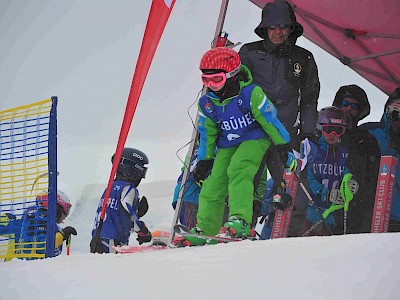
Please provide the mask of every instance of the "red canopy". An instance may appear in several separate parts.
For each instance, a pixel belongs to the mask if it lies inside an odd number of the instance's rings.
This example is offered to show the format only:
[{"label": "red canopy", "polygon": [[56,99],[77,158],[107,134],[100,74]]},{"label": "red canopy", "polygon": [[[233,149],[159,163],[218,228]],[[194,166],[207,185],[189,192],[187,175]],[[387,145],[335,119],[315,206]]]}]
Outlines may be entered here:
[{"label": "red canopy", "polygon": [[[400,85],[400,0],[394,0],[374,1],[370,0],[287,0],[292,4],[297,20],[305,29],[302,35],[344,63],[385,93],[389,94]],[[261,8],[273,0],[249,0]]]}]

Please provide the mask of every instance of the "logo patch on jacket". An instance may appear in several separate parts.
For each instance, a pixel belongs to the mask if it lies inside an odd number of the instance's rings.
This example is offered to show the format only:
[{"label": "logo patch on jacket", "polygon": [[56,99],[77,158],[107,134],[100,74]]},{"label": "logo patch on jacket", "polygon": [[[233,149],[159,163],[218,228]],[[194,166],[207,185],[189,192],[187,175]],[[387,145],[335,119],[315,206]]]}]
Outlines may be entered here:
[{"label": "logo patch on jacket", "polygon": [[300,77],[302,70],[302,66],[298,63],[296,62],[293,67],[293,73],[296,77]]},{"label": "logo patch on jacket", "polygon": [[208,102],[205,104],[205,108],[208,113],[212,113],[214,111],[213,106],[211,103]]}]

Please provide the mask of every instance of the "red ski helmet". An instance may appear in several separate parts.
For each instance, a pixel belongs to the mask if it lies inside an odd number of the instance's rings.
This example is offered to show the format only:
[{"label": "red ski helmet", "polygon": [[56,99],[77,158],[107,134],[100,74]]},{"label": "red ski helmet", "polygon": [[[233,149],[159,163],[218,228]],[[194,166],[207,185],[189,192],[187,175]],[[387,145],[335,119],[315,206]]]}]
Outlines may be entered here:
[{"label": "red ski helmet", "polygon": [[236,51],[230,48],[226,47],[217,47],[207,51],[203,56],[200,62],[200,70],[204,71],[205,70],[209,71],[211,70],[222,71],[229,74],[231,77],[235,75],[240,71],[240,67],[241,63],[239,55]]},{"label": "red ski helmet", "polygon": [[[60,205],[65,216],[68,216],[70,209],[72,205],[70,200],[68,196],[64,193],[58,189],[57,194],[57,204],[59,204]],[[44,192],[35,197],[38,204],[39,205],[47,209],[48,207],[48,193]]]}]

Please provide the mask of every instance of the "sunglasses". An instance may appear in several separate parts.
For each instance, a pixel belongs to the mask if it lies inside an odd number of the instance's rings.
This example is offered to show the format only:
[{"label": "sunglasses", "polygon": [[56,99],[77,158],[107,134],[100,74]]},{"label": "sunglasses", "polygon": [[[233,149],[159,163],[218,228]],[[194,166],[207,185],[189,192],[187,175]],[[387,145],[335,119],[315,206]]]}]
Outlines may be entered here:
[{"label": "sunglasses", "polygon": [[208,87],[213,86],[211,87],[217,88],[223,86],[226,82],[227,79],[232,77],[236,75],[240,71],[240,67],[236,69],[230,72],[231,73],[220,72],[212,74],[202,74],[201,77],[204,86]]},{"label": "sunglasses", "polygon": [[289,28],[289,25],[285,24],[280,24],[278,25],[272,25],[268,26],[268,29],[274,30],[278,28],[281,29],[285,29]]},{"label": "sunglasses", "polygon": [[350,106],[351,108],[351,109],[355,110],[359,110],[360,106],[358,103],[354,103],[347,101],[349,100],[343,99],[341,105],[343,106],[341,107],[346,107]]},{"label": "sunglasses", "polygon": [[322,132],[328,135],[335,134],[336,136],[340,136],[344,134],[345,130],[345,127],[341,125],[334,125],[326,124],[322,124]]}]

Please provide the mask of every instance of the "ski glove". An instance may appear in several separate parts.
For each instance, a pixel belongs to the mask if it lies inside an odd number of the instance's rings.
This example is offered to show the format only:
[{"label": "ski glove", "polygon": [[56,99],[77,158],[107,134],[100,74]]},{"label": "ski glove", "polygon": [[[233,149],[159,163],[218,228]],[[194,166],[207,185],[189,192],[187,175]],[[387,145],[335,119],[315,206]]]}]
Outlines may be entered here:
[{"label": "ski glove", "polygon": [[71,235],[77,235],[77,233],[76,229],[70,226],[68,226],[66,227],[59,232],[63,235],[63,240],[67,240],[69,239]]},{"label": "ski glove", "polygon": [[274,186],[272,192],[273,196],[271,202],[272,207],[273,207],[278,210],[283,210],[290,207],[292,202],[292,198],[291,195],[286,192],[286,187],[284,181],[282,181],[282,183],[283,184]]},{"label": "ski glove", "polygon": [[284,145],[279,145],[275,146],[280,156],[281,162],[284,163],[284,167],[290,169],[290,171],[296,170],[297,166],[297,161],[295,157],[289,144],[282,144]]},{"label": "ski glove", "polygon": [[139,232],[137,232],[137,236],[136,240],[138,241],[139,245],[140,245],[144,243],[150,242],[152,239],[152,235],[150,231],[148,229],[146,225],[142,220],[141,223],[141,228]]},{"label": "ski glove", "polygon": [[148,202],[146,197],[144,195],[139,201],[139,205],[137,213],[137,217],[140,218],[146,214],[149,208]]},{"label": "ski glove", "polygon": [[344,204],[344,201],[340,193],[339,189],[332,189],[326,193],[326,199],[335,204],[342,205]]},{"label": "ski glove", "polygon": [[208,177],[211,171],[213,164],[213,160],[199,160],[193,171],[193,177],[195,180],[195,181],[199,183]]}]

